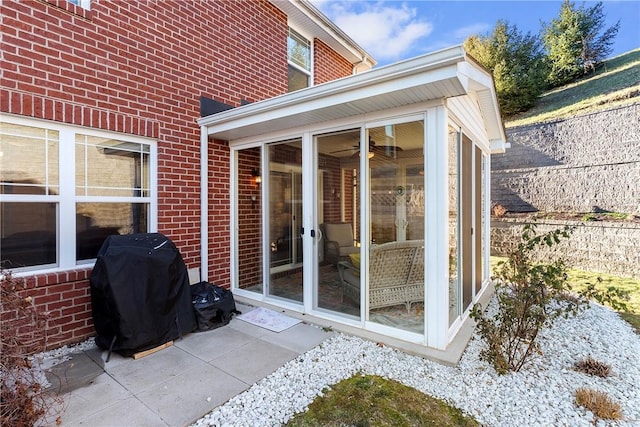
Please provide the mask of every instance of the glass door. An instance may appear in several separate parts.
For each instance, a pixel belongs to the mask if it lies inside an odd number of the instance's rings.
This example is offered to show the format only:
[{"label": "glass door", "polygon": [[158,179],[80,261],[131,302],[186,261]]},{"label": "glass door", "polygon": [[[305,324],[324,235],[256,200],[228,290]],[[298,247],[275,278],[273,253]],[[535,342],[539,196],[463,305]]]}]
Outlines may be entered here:
[{"label": "glass door", "polygon": [[368,193],[371,241],[368,250],[368,265],[365,289],[367,293],[368,321],[416,334],[424,334],[424,306],[425,285],[424,266],[425,254],[424,127],[421,120],[370,127],[368,133],[372,152],[369,156],[370,185]]},{"label": "glass door", "polygon": [[268,225],[267,230],[269,246],[269,278],[268,295],[295,301],[302,302],[303,298],[303,253],[301,232],[302,222],[303,197],[302,174],[302,143],[299,139],[267,145],[268,172],[267,195],[268,204],[267,221]]},{"label": "glass door", "polygon": [[359,234],[360,218],[359,184],[360,176],[360,129],[351,129],[316,136],[314,140],[315,160],[318,170],[316,191],[314,195],[315,204],[314,209],[316,228],[320,230],[317,247],[318,255],[315,265],[314,308],[333,312],[346,316],[360,317],[360,238]]}]

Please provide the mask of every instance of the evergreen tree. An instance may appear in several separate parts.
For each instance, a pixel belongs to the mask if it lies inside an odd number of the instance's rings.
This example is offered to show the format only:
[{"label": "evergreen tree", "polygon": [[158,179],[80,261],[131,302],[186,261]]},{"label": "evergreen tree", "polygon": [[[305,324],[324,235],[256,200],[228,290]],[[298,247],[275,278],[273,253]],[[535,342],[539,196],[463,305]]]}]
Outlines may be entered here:
[{"label": "evergreen tree", "polygon": [[510,116],[528,109],[533,105],[546,86],[546,78],[548,71],[544,60],[544,56],[539,39],[529,33],[522,35],[515,25],[511,25],[506,21],[499,20],[490,35],[484,37],[472,35],[464,42],[464,46],[468,53],[485,67],[492,72],[494,80],[499,104],[503,115]]},{"label": "evergreen tree", "polygon": [[592,7],[586,9],[584,5],[577,7],[570,0],[565,0],[561,6],[558,18],[553,20],[547,25],[543,23],[543,40],[547,53],[547,57],[550,68],[548,79],[548,83],[554,87],[573,81],[582,76],[594,71],[597,65],[603,61],[611,52],[614,41],[620,26],[620,21],[603,31],[606,17],[603,10],[603,5],[600,1]]}]

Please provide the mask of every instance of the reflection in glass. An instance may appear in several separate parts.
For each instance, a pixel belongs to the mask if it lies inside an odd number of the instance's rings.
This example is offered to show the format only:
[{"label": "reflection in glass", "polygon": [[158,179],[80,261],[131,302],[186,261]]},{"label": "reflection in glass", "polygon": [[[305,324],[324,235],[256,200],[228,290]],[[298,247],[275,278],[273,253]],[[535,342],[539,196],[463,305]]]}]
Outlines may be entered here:
[{"label": "reflection in glass", "polygon": [[302,225],[302,148],[300,139],[267,145],[269,164],[269,218],[270,276],[269,295],[296,301],[302,301],[303,279],[303,256],[302,239],[300,232]]},{"label": "reflection in glass", "polygon": [[263,290],[263,280],[262,209],[263,203],[261,195],[261,183],[257,182],[256,176],[260,176],[261,160],[261,149],[257,147],[237,151],[237,197],[235,201],[237,210],[237,230],[238,234],[236,260],[238,283],[238,288],[262,294]]},{"label": "reflection in glass", "polygon": [[0,122],[0,194],[55,195],[59,193],[59,132],[46,129]]},{"label": "reflection in glass", "polygon": [[456,129],[449,127],[448,138],[448,162],[449,180],[448,184],[449,206],[449,310],[449,324],[451,324],[457,319],[460,314],[461,298],[459,275],[459,247],[458,243],[459,235],[459,220],[458,216],[459,208],[459,142],[461,135]]},{"label": "reflection in glass", "polygon": [[0,203],[0,267],[8,269],[12,269],[40,265],[55,265],[57,261],[56,251],[57,245],[57,233],[56,229],[57,217],[57,208],[55,203]]},{"label": "reflection in glass", "polygon": [[150,147],[145,144],[126,142],[110,139],[78,134],[76,138],[76,194],[84,196],[125,196],[146,197],[150,196],[149,183],[149,169]]},{"label": "reflection in glass", "polygon": [[361,283],[359,267],[360,245],[359,227],[360,203],[358,198],[360,169],[357,151],[360,139],[360,129],[350,129],[316,136],[315,141],[315,152],[318,166],[316,202],[316,219],[321,231],[317,247],[319,252],[316,265],[317,277],[317,286],[315,290],[315,307],[352,317],[360,318]]},{"label": "reflection in glass", "polygon": [[80,261],[93,259],[97,257],[98,252],[107,236],[148,232],[148,204],[118,203],[76,203],[76,259]]}]

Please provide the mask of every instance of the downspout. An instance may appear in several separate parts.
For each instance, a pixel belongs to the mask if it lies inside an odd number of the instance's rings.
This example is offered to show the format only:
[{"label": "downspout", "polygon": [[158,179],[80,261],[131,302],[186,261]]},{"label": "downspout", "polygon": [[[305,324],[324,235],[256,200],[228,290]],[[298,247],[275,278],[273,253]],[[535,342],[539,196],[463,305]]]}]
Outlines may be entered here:
[{"label": "downspout", "polygon": [[201,216],[200,235],[201,243],[200,256],[201,260],[200,271],[200,281],[208,281],[208,135],[206,126],[201,126],[200,151],[200,161],[201,159],[200,170],[201,177],[200,184],[200,192],[201,196],[200,201]]}]

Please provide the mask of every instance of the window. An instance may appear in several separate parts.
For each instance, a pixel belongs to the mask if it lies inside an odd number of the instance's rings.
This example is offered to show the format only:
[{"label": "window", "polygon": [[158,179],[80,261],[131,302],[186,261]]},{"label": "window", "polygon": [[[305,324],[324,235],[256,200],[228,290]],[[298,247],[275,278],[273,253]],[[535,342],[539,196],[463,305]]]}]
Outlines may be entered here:
[{"label": "window", "polygon": [[68,0],[69,2],[73,4],[81,7],[88,10],[90,9],[90,0]]},{"label": "window", "polygon": [[288,91],[290,92],[305,88],[310,86],[312,65],[311,62],[311,42],[294,30],[289,28],[288,40],[287,44],[288,50]]},{"label": "window", "polygon": [[151,188],[155,167],[155,147],[151,141],[143,138],[73,127],[33,120],[8,118],[0,124],[0,260],[2,267],[10,269],[67,268],[94,260],[105,238],[109,235],[152,231],[151,219],[156,217]]}]

